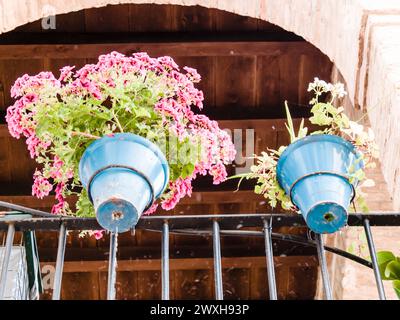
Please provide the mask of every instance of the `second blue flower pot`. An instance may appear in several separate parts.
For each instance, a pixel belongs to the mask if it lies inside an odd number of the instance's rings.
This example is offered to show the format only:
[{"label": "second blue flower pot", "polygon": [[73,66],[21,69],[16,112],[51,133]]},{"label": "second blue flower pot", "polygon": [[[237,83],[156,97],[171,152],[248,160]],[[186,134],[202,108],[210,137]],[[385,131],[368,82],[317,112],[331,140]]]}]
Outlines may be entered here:
[{"label": "second blue flower pot", "polygon": [[364,166],[353,145],[339,136],[331,135],[312,135],[301,139],[289,145],[281,155],[277,165],[277,178],[280,185],[290,197],[292,201],[300,210],[310,229],[317,233],[334,233],[347,223],[348,209],[354,195],[354,186],[349,181],[348,177],[350,169],[356,171]]},{"label": "second blue flower pot", "polygon": [[112,136],[106,136],[93,142],[85,151],[80,161],[79,168],[80,179],[83,185],[87,189],[89,197],[95,208],[97,220],[102,227],[113,232],[124,232],[134,227],[141,215],[163,192],[169,180],[169,168],[165,156],[157,146],[148,140],[135,134],[125,133],[120,133]]}]

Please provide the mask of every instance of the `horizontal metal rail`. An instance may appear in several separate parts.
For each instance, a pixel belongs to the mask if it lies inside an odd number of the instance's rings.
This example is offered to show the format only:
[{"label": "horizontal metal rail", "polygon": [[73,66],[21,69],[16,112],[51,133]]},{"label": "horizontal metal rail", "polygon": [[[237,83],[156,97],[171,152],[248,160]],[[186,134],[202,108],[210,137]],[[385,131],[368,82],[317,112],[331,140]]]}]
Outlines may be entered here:
[{"label": "horizontal metal rail", "polygon": [[[168,221],[170,230],[179,229],[189,229],[195,227],[198,229],[204,229],[212,225],[212,221],[217,220],[221,230],[226,229],[237,229],[245,227],[253,227],[262,226],[264,220],[272,217],[274,223],[274,227],[290,226],[295,227],[306,227],[305,221],[301,215],[287,214],[254,214],[251,213],[247,214],[198,215],[160,216],[142,216],[135,229],[150,229],[162,231],[163,227],[164,221]],[[17,219],[13,218],[13,222],[17,231],[26,230],[58,230],[62,222],[65,224],[68,230],[95,230],[102,229],[95,218],[84,218],[63,216],[49,217],[32,217]],[[348,226],[363,226],[364,219],[368,219],[370,226],[400,226],[400,213],[378,213],[374,214],[349,214]],[[6,218],[0,218],[0,230],[7,230],[9,221]]]}]

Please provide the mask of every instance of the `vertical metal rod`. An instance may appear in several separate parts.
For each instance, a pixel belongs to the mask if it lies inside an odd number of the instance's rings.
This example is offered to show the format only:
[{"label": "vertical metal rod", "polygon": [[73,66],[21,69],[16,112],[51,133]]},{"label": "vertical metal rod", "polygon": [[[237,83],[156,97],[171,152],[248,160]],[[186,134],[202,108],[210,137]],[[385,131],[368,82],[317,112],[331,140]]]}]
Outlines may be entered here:
[{"label": "vertical metal rod", "polygon": [[316,236],[316,241],[318,256],[321,272],[325,297],[326,300],[333,300],[332,291],[328,272],[324,245],[322,235],[320,234],[315,234]]},{"label": "vertical metal rod", "polygon": [[52,300],[60,300],[61,293],[62,277],[63,273],[64,261],[66,243],[66,239],[67,235],[66,228],[64,223],[62,223],[60,227],[59,234],[57,254],[56,262],[55,277],[54,275],[53,289]]},{"label": "vertical metal rod", "polygon": [[170,296],[169,275],[169,228],[168,221],[164,221],[163,227],[162,240],[162,300],[169,300]]},{"label": "vertical metal rod", "polygon": [[369,221],[368,219],[364,219],[363,223],[366,236],[371,257],[377,287],[379,295],[380,300],[386,300],[386,298],[383,284],[380,272],[376,254],[376,251],[373,239]]},{"label": "vertical metal rod", "polygon": [[15,229],[14,224],[10,223],[8,226],[5,251],[4,255],[4,259],[2,265],[0,280],[0,300],[3,300],[4,298],[5,291],[7,279],[8,268],[11,254],[14,237],[15,233]]},{"label": "vertical metal rod", "polygon": [[118,233],[111,232],[110,237],[110,245],[109,260],[108,281],[107,300],[115,300],[116,294],[115,286],[116,280],[116,275],[117,259],[116,259],[118,244]]},{"label": "vertical metal rod", "polygon": [[277,300],[277,294],[276,283],[274,263],[273,253],[272,240],[272,228],[268,220],[264,220],[264,229],[265,249],[266,255],[267,271],[269,291],[269,294],[270,300]]},{"label": "vertical metal rod", "polygon": [[215,296],[216,300],[223,300],[223,294],[222,271],[221,253],[220,238],[220,229],[218,221],[214,220],[213,223],[213,245],[214,263],[214,267],[215,289]]}]

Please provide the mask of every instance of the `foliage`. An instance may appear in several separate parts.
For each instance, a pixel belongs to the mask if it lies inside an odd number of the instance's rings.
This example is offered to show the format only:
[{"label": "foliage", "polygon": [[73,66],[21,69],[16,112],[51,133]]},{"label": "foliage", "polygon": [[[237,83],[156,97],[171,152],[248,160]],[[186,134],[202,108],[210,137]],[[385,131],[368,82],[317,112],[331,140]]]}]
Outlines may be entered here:
[{"label": "foliage", "polygon": [[380,273],[383,280],[390,280],[396,293],[398,298],[400,299],[400,257],[396,257],[392,252],[388,251],[381,251],[377,253],[377,257]]},{"label": "foliage", "polygon": [[[312,115],[309,119],[310,123],[322,128],[311,132],[308,128],[304,126],[304,119],[302,119],[298,130],[296,131],[287,103],[285,102],[286,113],[287,117],[286,127],[290,137],[290,142],[292,143],[308,135],[321,134],[328,134],[341,136],[352,143],[361,156],[357,161],[363,161],[365,168],[374,166],[373,159],[378,157],[378,150],[374,140],[374,136],[371,129],[365,130],[363,126],[354,121],[350,121],[344,113],[344,107],[334,107],[339,99],[346,95],[343,84],[339,83],[335,84],[331,84],[315,78],[313,83],[309,84],[308,91],[314,93],[314,97],[310,102]],[[269,149],[259,155],[255,155],[256,164],[250,168],[250,172],[230,177],[230,178],[251,179],[257,179],[256,184],[254,189],[255,193],[263,195],[267,200],[270,206],[274,208],[279,203],[283,209],[290,210],[297,210],[295,206],[277,181],[276,168],[277,163],[281,154],[285,150],[286,146],[282,146],[277,150]],[[369,187],[375,185],[371,179],[366,179],[364,169],[354,170],[354,166],[348,169],[348,177],[350,182],[358,180],[356,201],[361,211],[368,211],[360,187]],[[329,100],[325,102],[320,99],[326,96],[330,96]]]},{"label": "foliage", "polygon": [[[203,109],[203,93],[194,86],[202,79],[195,69],[184,67],[182,73],[171,57],[150,58],[146,53],[137,53],[127,56],[114,52],[110,54],[100,56],[97,64],[89,64],[76,71],[71,67],[67,66],[61,69],[60,77],[56,78],[51,72],[42,72],[35,76],[24,75],[17,80],[11,90],[12,97],[18,98],[13,105],[8,108],[6,118],[11,135],[16,138],[25,137],[28,149],[32,158],[36,160],[39,166],[34,175],[32,194],[42,199],[54,190],[58,202],[51,211],[60,214],[71,214],[81,216],[94,216],[94,211],[86,192],[82,187],[78,173],[78,165],[83,152],[95,139],[120,132],[133,133],[147,138],[155,143],[164,151],[170,167],[170,182],[168,188],[161,197],[161,206],[167,210],[172,209],[184,195],[191,195],[192,187],[191,182],[197,175],[211,174],[215,185],[226,179],[225,165],[231,162],[236,154],[229,135],[218,127],[217,123],[200,114],[196,114],[191,108]],[[77,194],[76,212],[72,211],[66,201],[66,196]],[[147,213],[152,213],[157,208],[155,204]]]}]

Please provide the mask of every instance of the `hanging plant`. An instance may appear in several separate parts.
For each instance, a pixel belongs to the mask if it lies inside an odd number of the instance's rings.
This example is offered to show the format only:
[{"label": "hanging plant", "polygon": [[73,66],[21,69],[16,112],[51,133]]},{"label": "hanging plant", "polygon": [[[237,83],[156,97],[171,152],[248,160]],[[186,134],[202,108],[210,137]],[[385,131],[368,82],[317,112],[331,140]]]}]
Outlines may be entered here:
[{"label": "hanging plant", "polygon": [[[234,176],[230,178],[240,178],[239,185],[242,179],[256,179],[256,184],[254,190],[256,194],[262,194],[273,208],[280,204],[284,210],[299,211],[303,214],[309,227],[317,233],[330,233],[336,231],[347,222],[347,211],[353,197],[358,205],[359,210],[368,211],[360,187],[367,187],[375,185],[372,179],[366,179],[365,168],[374,166],[373,159],[378,157],[378,150],[374,140],[372,129],[365,130],[361,124],[349,120],[344,113],[344,107],[335,107],[339,99],[345,96],[344,86],[340,83],[334,85],[315,78],[314,82],[309,85],[308,91],[314,93],[314,98],[310,101],[311,109],[311,116],[308,121],[321,129],[310,132],[302,119],[299,129],[295,130],[287,103],[285,103],[287,118],[286,126],[289,133],[291,145],[287,146],[282,146],[277,150],[269,149],[254,157],[256,163],[251,168],[249,173]],[[323,96],[330,97],[328,101],[320,101]]]},{"label": "hanging plant", "polygon": [[[40,165],[33,177],[32,194],[40,199],[54,191],[57,202],[52,209],[53,213],[58,214],[90,217],[96,214],[90,198],[80,179],[79,163],[85,151],[96,140],[132,134],[145,138],[161,150],[168,163],[169,173],[165,180],[170,182],[159,196],[159,201],[152,204],[145,213],[154,213],[159,203],[164,210],[172,210],[182,197],[192,194],[192,182],[197,176],[211,174],[214,184],[218,184],[226,179],[225,165],[234,159],[235,151],[229,135],[218,127],[217,122],[210,120],[207,116],[194,112],[203,108],[203,93],[194,86],[202,79],[195,69],[184,67],[184,72],[180,72],[177,64],[169,57],[151,58],[145,53],[136,53],[129,57],[113,51],[111,54],[101,55],[96,64],[88,64],[78,70],[69,66],[62,68],[60,76],[56,78],[51,72],[42,72],[34,76],[24,75],[17,80],[11,90],[12,97],[17,99],[13,105],[8,108],[6,118],[10,134],[17,139],[24,137],[31,157]],[[76,211],[71,209],[65,198],[72,195],[77,196]],[[141,157],[138,153],[133,157]]]}]

